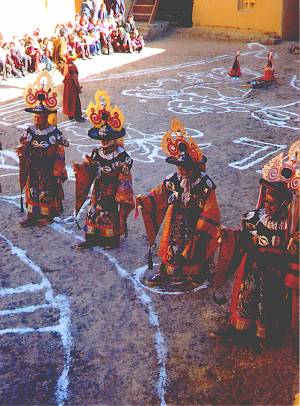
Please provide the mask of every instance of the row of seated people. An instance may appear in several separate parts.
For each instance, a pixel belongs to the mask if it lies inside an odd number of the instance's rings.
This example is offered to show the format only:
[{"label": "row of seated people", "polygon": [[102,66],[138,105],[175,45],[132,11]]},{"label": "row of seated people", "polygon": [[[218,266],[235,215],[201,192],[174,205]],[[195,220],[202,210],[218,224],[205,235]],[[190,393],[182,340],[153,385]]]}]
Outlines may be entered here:
[{"label": "row of seated people", "polygon": [[20,77],[32,72],[38,72],[44,69],[51,71],[55,65],[57,67],[64,64],[68,56],[75,58],[90,59],[94,56],[102,53],[107,55],[116,52],[140,52],[144,46],[144,41],[142,36],[138,33],[132,16],[129,16],[125,23],[122,14],[115,16],[111,15],[107,18],[100,20],[93,18],[87,18],[87,16],[76,15],[73,23],[69,22],[66,24],[58,24],[55,29],[54,35],[50,37],[42,37],[38,28],[30,35],[26,34],[20,39],[15,35],[10,42],[4,42],[0,37],[0,77],[3,81],[10,77]]},{"label": "row of seated people", "polygon": [[0,73],[2,76],[2,80],[12,77],[17,77],[26,76],[26,74],[46,69],[50,71],[53,67],[52,57],[50,48],[51,44],[51,39],[45,38],[36,40],[36,31],[32,36],[26,35],[20,39],[16,36],[13,37],[11,41],[7,42],[0,40]]},{"label": "row of seated people", "polygon": [[129,15],[126,23],[120,13],[115,16],[111,15],[103,19],[89,18],[85,16],[76,15],[74,27],[67,27],[61,24],[60,35],[66,39],[68,51],[83,59],[88,58],[100,53],[107,54],[114,52],[132,52],[136,51],[140,52],[144,46],[144,40],[136,28],[133,16]]}]

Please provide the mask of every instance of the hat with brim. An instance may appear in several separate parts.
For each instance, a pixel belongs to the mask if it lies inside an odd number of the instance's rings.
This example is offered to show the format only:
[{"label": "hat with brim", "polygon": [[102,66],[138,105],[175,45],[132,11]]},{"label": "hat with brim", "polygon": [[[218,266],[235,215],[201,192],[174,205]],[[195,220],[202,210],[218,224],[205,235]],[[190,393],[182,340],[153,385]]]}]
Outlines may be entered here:
[{"label": "hat with brim", "polygon": [[267,193],[270,194],[275,197],[279,200],[283,201],[291,202],[293,197],[293,193],[289,190],[285,182],[280,181],[272,182],[269,181],[262,178],[262,179],[258,180],[262,187],[266,188]]},{"label": "hat with brim", "polygon": [[207,161],[207,157],[203,155],[201,159],[202,160],[200,160],[196,162],[192,160],[188,153],[182,153],[176,158],[171,156],[166,158],[166,161],[167,163],[186,168],[191,168],[196,167],[200,164],[205,164]]},{"label": "hat with brim", "polygon": [[88,132],[88,135],[91,139],[104,141],[108,141],[118,139],[124,137],[126,133],[125,128],[123,128],[119,131],[114,130],[110,125],[107,123],[99,128],[92,127]]},{"label": "hat with brim", "polygon": [[31,108],[31,107],[23,109],[26,111],[26,112],[41,115],[48,115],[57,111],[58,110],[50,110],[46,108],[43,104],[41,104]]}]

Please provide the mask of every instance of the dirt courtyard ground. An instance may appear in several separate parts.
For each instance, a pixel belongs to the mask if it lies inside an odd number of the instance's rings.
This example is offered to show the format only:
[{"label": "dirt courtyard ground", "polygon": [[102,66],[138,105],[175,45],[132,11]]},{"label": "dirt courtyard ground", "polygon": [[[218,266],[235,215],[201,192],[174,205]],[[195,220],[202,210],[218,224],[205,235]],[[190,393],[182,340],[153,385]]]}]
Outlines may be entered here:
[{"label": "dirt courtyard ground", "polygon": [[[230,303],[218,307],[212,300],[212,288],[205,286],[190,292],[163,292],[145,287],[141,282],[146,269],[147,244],[142,219],[130,216],[128,224],[129,235],[116,250],[92,249],[80,252],[74,248],[83,237],[83,232],[77,229],[73,217],[75,186],[72,166],[90,152],[95,144],[86,134],[91,124],[70,122],[59,112],[59,126],[70,143],[66,153],[69,178],[65,185],[64,215],[50,226],[23,229],[18,225],[22,217],[19,210],[18,165],[15,149],[23,129],[30,123],[31,117],[23,111],[23,98],[19,98],[0,103],[0,139],[3,149],[0,153],[0,179],[2,190],[0,197],[0,266],[1,272],[0,305],[0,405],[290,405],[297,390],[298,362],[293,353],[289,334],[280,349],[271,349],[260,355],[247,348],[221,344],[212,333],[226,324]],[[134,160],[133,173],[135,194],[144,193],[161,182],[174,169],[167,164],[160,148],[160,141],[173,116],[180,118],[208,158],[207,171],[217,186],[217,196],[224,226],[239,227],[243,213],[255,207],[259,191],[258,183],[263,165],[280,152],[287,152],[289,145],[299,137],[299,57],[288,53],[289,42],[274,46],[274,62],[279,82],[267,89],[250,90],[245,84],[248,79],[261,75],[269,49],[261,44],[205,41],[174,33],[147,44],[148,50],[133,62],[102,72],[102,61],[111,56],[100,56],[86,64],[98,64],[91,74],[81,79],[83,90],[81,97],[83,109],[91,102],[97,89],[104,89],[110,94],[112,103],[120,106],[126,118],[126,148]],[[242,78],[233,80],[227,75],[239,47]],[[86,211],[82,209],[79,222],[83,225]],[[230,299],[231,282],[224,291]]]}]

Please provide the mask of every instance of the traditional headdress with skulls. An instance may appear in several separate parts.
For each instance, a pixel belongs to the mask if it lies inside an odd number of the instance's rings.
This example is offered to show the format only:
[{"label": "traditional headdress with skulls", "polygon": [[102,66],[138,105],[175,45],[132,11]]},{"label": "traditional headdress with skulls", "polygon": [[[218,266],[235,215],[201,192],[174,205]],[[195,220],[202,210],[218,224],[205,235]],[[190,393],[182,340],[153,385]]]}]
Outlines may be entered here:
[{"label": "traditional headdress with skulls", "polygon": [[173,118],[170,123],[170,128],[165,134],[161,142],[162,149],[168,157],[166,158],[166,162],[179,166],[187,167],[191,167],[200,164],[204,164],[207,160],[198,146],[191,136],[188,136],[183,124],[178,118]]},{"label": "traditional headdress with skulls", "polygon": [[36,79],[33,84],[28,85],[24,90],[23,95],[25,102],[26,106],[25,111],[36,114],[47,114],[56,113],[60,96],[56,89],[54,91],[52,84],[52,78],[50,74],[46,71],[42,71],[37,75]]},{"label": "traditional headdress with skulls", "polygon": [[270,182],[276,182],[280,181],[285,183],[288,189],[295,193],[299,193],[300,179],[300,141],[297,141],[290,146],[287,156],[281,153],[272,159],[263,167],[262,174],[264,179]]},{"label": "traditional headdress with skulls", "polygon": [[125,121],[124,116],[121,110],[118,106],[111,106],[110,102],[110,98],[107,92],[103,90],[98,90],[95,95],[95,103],[91,102],[89,104],[86,112],[89,119],[93,126],[88,132],[88,136],[93,139],[102,141],[107,140],[112,140],[124,137],[126,132],[123,126]]},{"label": "traditional headdress with skulls", "polygon": [[297,141],[290,146],[287,156],[281,153],[269,161],[263,168],[262,173],[263,177],[260,179],[261,189],[259,195],[257,206],[259,208],[263,206],[265,201],[266,193],[274,195],[281,203],[278,213],[289,204],[299,199],[300,162],[300,141]]}]

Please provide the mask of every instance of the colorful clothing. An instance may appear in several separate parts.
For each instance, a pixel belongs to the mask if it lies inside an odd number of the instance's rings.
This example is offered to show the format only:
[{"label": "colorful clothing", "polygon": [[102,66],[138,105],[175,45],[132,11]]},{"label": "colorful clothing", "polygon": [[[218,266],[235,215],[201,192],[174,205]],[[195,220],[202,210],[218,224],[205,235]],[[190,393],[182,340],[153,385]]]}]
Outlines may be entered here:
[{"label": "colorful clothing", "polygon": [[287,216],[279,221],[273,220],[267,213],[265,209],[257,209],[246,214],[243,219],[243,228],[241,240],[246,253],[244,257],[237,275],[231,308],[231,324],[238,330],[244,330],[249,329],[252,324],[256,322],[256,333],[258,337],[266,338],[267,331],[275,328],[279,328],[279,323],[282,321],[285,308],[284,304],[285,300],[284,277],[288,266],[288,257],[286,252],[288,229],[288,220]]},{"label": "colorful clothing", "polygon": [[263,80],[268,81],[274,81],[276,80],[275,76],[275,72],[274,67],[268,65],[264,67],[264,74],[262,78]]},{"label": "colorful clothing", "polygon": [[197,171],[189,178],[183,177],[178,173],[174,173],[165,179],[161,186],[151,190],[150,195],[139,198],[142,204],[142,212],[150,246],[154,242],[160,226],[165,218],[165,222],[160,243],[159,254],[168,275],[199,275],[201,271],[207,268],[207,260],[216,248],[220,219],[220,215],[215,193],[215,185],[205,172]]},{"label": "colorful clothing", "polygon": [[59,130],[53,126],[40,130],[34,126],[30,126],[24,132],[20,140],[21,144],[17,150],[20,161],[20,181],[21,191],[25,188],[27,213],[37,217],[48,217],[52,218],[62,213],[62,201],[64,197],[62,184],[67,178],[67,174],[65,166],[65,160],[64,147],[69,145],[67,141]]},{"label": "colorful clothing", "polygon": [[240,77],[241,75],[241,71],[239,61],[239,53],[238,53],[235,58],[233,65],[229,73],[229,76],[234,77]]},{"label": "colorful clothing", "polygon": [[78,80],[78,70],[75,64],[70,62],[65,65],[64,73],[64,77],[65,76],[63,81],[64,85],[63,100],[63,113],[70,118],[74,118],[79,119],[82,115],[81,104],[79,95],[80,91],[80,86]]},{"label": "colorful clothing", "polygon": [[131,173],[132,160],[122,147],[118,146],[115,150],[109,154],[105,154],[102,148],[95,148],[82,165],[75,165],[74,169],[76,174],[76,182],[81,191],[77,193],[77,198],[76,211],[78,212],[81,206],[85,200],[91,184],[94,182],[87,215],[85,228],[87,240],[91,236],[96,238],[99,245],[109,245],[112,243],[118,243],[120,236],[127,233],[126,221],[129,214],[134,207]]}]

